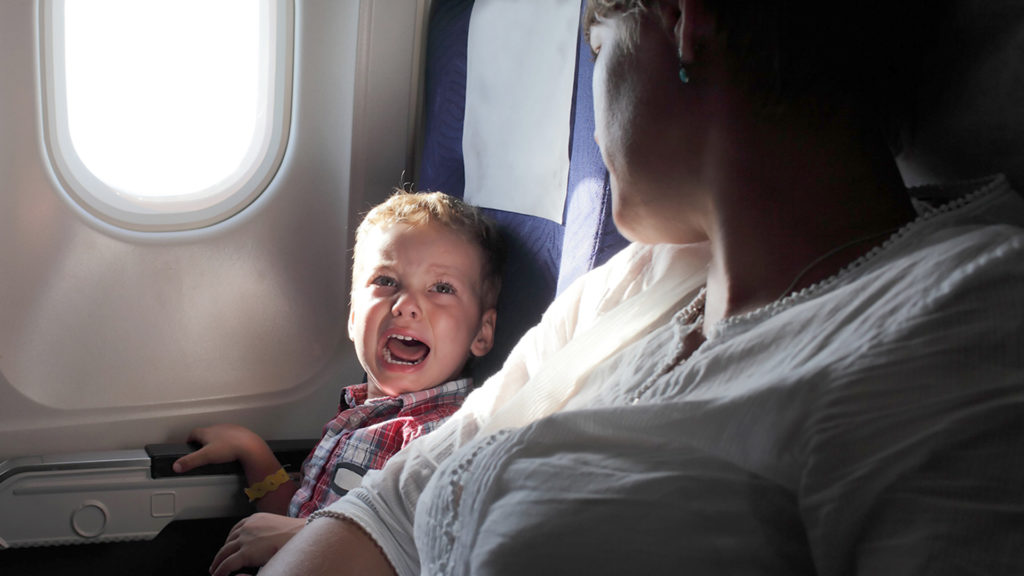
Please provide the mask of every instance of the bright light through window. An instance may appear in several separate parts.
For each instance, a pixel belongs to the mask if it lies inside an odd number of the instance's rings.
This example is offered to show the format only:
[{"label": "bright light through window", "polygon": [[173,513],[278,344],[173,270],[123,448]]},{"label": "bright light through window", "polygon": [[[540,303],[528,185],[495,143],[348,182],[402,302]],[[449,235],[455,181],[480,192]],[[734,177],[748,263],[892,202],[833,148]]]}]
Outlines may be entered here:
[{"label": "bright light through window", "polygon": [[287,90],[281,87],[285,63],[281,59],[283,0],[54,0],[48,19],[52,62],[49,69],[53,154],[62,155],[73,195],[82,196],[93,212],[111,206],[114,220],[150,226],[146,222],[170,222],[175,217],[153,220],[152,214],[197,214],[203,224],[209,223],[211,206],[222,204],[267,171],[267,156],[280,151],[286,117]]},{"label": "bright light through window", "polygon": [[244,158],[258,120],[260,30],[258,4],[248,0],[175,0],[168,2],[129,0],[80,0],[66,3],[65,28],[68,121],[71,140],[83,163],[102,181],[124,192],[138,196],[163,197],[196,193],[226,178],[238,168]]}]

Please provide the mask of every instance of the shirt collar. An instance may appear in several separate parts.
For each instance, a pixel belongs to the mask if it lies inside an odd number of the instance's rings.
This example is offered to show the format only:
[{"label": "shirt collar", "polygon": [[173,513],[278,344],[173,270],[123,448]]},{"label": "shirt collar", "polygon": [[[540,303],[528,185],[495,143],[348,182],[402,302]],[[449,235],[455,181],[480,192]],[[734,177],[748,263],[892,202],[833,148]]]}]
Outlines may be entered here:
[{"label": "shirt collar", "polygon": [[367,403],[374,404],[385,402],[392,402],[400,404],[405,409],[432,400],[441,396],[450,396],[461,399],[467,395],[474,379],[470,377],[444,382],[446,383],[424,390],[406,393],[393,397],[384,397],[367,400],[368,385],[364,383],[349,386],[344,389],[342,397],[342,409],[353,408]]}]

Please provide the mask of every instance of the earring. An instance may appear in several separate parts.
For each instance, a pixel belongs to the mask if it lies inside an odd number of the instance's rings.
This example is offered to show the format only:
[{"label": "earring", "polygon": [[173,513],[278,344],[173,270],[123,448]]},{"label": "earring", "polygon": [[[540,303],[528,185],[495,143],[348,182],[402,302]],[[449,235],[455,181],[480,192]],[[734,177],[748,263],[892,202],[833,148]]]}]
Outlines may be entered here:
[{"label": "earring", "polygon": [[679,80],[684,84],[689,83],[689,77],[685,68],[681,63],[679,69],[678,76],[679,74]]}]

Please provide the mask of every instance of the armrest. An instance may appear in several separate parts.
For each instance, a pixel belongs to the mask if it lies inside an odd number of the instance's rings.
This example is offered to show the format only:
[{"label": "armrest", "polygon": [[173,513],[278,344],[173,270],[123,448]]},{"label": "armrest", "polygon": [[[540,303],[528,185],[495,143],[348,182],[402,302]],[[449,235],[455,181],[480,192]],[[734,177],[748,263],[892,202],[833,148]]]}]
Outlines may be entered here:
[{"label": "armrest", "polygon": [[[147,446],[145,450],[135,450],[25,457],[0,461],[0,548],[152,539],[172,521],[208,518],[240,517],[253,511],[242,491],[245,481],[237,464],[208,466],[180,475],[172,473],[171,465],[176,458],[196,448],[185,444]],[[286,440],[269,442],[288,471],[298,469],[316,440]]]},{"label": "armrest", "polygon": [[[191,443],[177,443],[175,444],[151,444],[146,446],[145,450],[151,461],[151,474],[153,478],[159,478],[181,476],[212,475],[224,474],[235,475],[243,475],[241,466],[236,462],[203,466],[189,471],[183,474],[177,474],[172,469],[172,465],[177,459],[198,449],[198,445]],[[297,439],[295,440],[273,440],[267,442],[287,472],[298,472],[306,458],[319,441],[315,439]]]}]

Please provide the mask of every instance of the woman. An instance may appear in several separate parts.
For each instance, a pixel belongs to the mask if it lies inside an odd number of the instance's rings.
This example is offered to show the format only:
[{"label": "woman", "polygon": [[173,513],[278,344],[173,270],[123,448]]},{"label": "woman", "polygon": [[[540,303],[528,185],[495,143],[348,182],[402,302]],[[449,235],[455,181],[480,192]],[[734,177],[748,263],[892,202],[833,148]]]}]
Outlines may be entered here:
[{"label": "woman", "polygon": [[910,202],[889,152],[880,104],[899,94],[895,46],[908,40],[894,10],[931,14],[936,5],[870,8],[861,3],[592,0],[587,21],[593,50],[596,135],[611,175],[616,225],[635,244],[568,290],[519,344],[502,371],[475,393],[446,426],[402,452],[385,469],[308,525],[262,573],[548,573],[849,574],[1024,573],[1024,465],[1024,342],[1024,206],[1001,178],[928,193],[953,199],[938,208]]}]

